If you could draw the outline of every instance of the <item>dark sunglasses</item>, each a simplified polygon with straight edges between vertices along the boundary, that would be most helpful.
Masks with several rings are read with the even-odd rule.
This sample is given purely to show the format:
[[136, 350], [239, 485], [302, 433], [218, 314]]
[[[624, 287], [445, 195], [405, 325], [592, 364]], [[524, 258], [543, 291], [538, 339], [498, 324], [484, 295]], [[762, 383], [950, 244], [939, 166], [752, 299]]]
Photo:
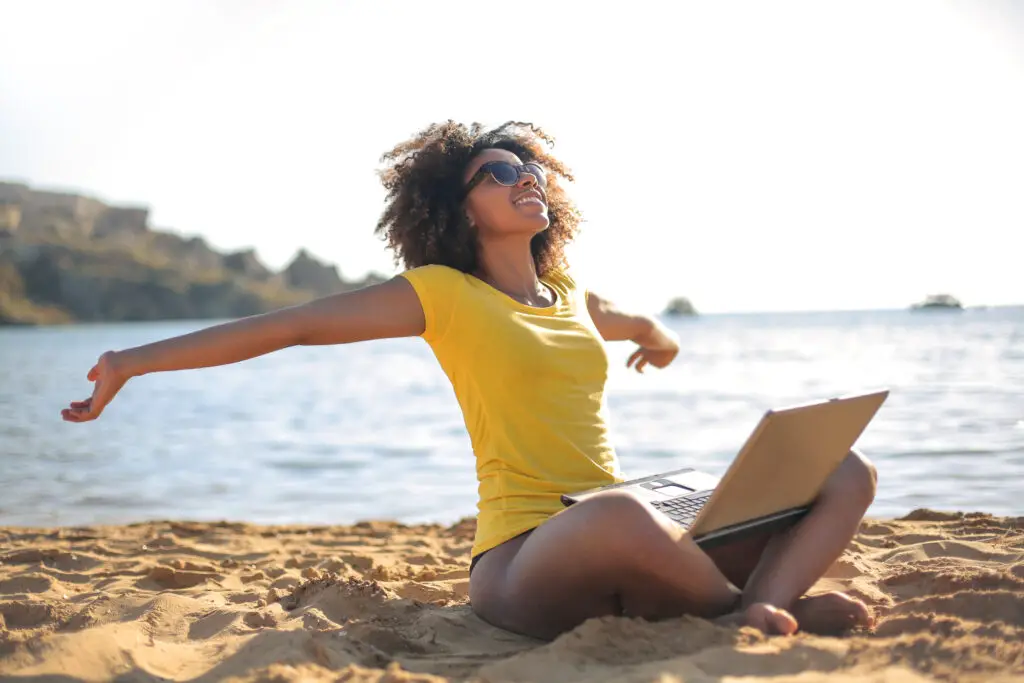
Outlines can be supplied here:
[[505, 161], [492, 161], [484, 164], [476, 171], [464, 188], [464, 195], [468, 195], [473, 188], [485, 179], [488, 174], [500, 185], [510, 187], [518, 183], [523, 172], [531, 174], [541, 188], [546, 188], [547, 184], [546, 173], [540, 165], [532, 162], [517, 166]]

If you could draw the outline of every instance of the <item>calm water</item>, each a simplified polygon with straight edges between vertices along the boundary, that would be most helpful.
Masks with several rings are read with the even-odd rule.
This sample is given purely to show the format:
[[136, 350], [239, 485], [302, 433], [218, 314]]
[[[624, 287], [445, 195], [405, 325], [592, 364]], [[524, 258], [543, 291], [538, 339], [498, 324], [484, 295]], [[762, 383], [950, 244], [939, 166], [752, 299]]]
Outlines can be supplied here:
[[[336, 347], [292, 349], [232, 367], [150, 376], [131, 381], [99, 421], [85, 425], [63, 424], [58, 412], [69, 400], [87, 397], [86, 372], [101, 351], [139, 344], [191, 330], [206, 323], [164, 323], [0, 330], [0, 525], [116, 523], [156, 518], [228, 519], [261, 522], [345, 523], [370, 518], [448, 522], [474, 513], [476, 486], [472, 455], [454, 396], [425, 343], [415, 338]], [[945, 313], [882, 312], [701, 317], [675, 322], [685, 348], [673, 367], [639, 376], [621, 368], [632, 347], [615, 343], [609, 350], [617, 366], [609, 383], [612, 426], [625, 473], [636, 476], [690, 464], [720, 474], [766, 408], [884, 386], [894, 391], [858, 445], [876, 461], [881, 475], [879, 496], [870, 514], [889, 517], [922, 506], [1024, 515], [1024, 307]]]

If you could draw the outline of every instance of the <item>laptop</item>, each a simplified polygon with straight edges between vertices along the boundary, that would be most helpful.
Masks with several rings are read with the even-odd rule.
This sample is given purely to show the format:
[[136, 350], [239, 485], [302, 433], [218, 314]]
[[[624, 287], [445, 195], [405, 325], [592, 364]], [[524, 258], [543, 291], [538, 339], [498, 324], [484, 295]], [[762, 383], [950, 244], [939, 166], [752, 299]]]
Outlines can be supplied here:
[[809, 509], [827, 479], [845, 458], [889, 394], [888, 389], [766, 411], [721, 479], [689, 467], [562, 496], [562, 503], [568, 506], [612, 489], [627, 490], [663, 513], [689, 533], [700, 546], [709, 547], [750, 535], [782, 530], [796, 523]]

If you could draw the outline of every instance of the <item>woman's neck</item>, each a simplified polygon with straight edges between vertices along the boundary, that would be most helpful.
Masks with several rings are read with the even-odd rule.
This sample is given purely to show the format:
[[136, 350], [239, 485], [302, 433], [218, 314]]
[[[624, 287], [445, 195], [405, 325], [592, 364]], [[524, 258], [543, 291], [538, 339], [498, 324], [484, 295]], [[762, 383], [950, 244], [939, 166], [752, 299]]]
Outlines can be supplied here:
[[533, 257], [527, 244], [526, 250], [506, 251], [493, 251], [485, 249], [480, 250], [477, 276], [497, 289], [518, 300], [531, 305], [545, 305], [549, 302], [550, 294], [545, 286], [540, 282]]

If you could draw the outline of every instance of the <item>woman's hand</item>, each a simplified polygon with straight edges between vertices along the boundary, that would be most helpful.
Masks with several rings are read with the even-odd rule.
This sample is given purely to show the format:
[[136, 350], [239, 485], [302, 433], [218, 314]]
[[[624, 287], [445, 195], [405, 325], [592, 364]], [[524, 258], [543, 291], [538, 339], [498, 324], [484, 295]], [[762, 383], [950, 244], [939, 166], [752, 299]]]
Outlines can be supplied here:
[[105, 408], [119, 391], [131, 377], [124, 368], [117, 353], [111, 350], [101, 355], [95, 366], [88, 372], [87, 379], [94, 383], [92, 395], [83, 401], [74, 401], [66, 408], [61, 411], [62, 419], [69, 422], [84, 422], [93, 420], [99, 417]]
[[641, 374], [645, 366], [650, 365], [659, 368], [666, 368], [676, 357], [680, 351], [679, 340], [676, 334], [654, 319], [648, 319], [650, 325], [644, 332], [632, 340], [640, 347], [631, 354], [626, 364], [627, 368], [631, 367]]
[[647, 348], [641, 346], [631, 354], [626, 364], [627, 367], [634, 367], [637, 372], [643, 373], [643, 368], [649, 364], [658, 368], [664, 368], [670, 364], [676, 357], [679, 351], [678, 345], [674, 348], [657, 349]]
[[640, 347], [629, 357], [626, 366], [635, 368], [640, 374], [648, 364], [658, 368], [663, 368], [670, 364], [678, 354], [680, 346], [678, 336], [655, 318], [647, 315], [629, 314], [622, 311], [609, 301], [588, 290], [587, 295], [588, 310], [595, 325], [605, 341], [620, 341], [631, 340]]

